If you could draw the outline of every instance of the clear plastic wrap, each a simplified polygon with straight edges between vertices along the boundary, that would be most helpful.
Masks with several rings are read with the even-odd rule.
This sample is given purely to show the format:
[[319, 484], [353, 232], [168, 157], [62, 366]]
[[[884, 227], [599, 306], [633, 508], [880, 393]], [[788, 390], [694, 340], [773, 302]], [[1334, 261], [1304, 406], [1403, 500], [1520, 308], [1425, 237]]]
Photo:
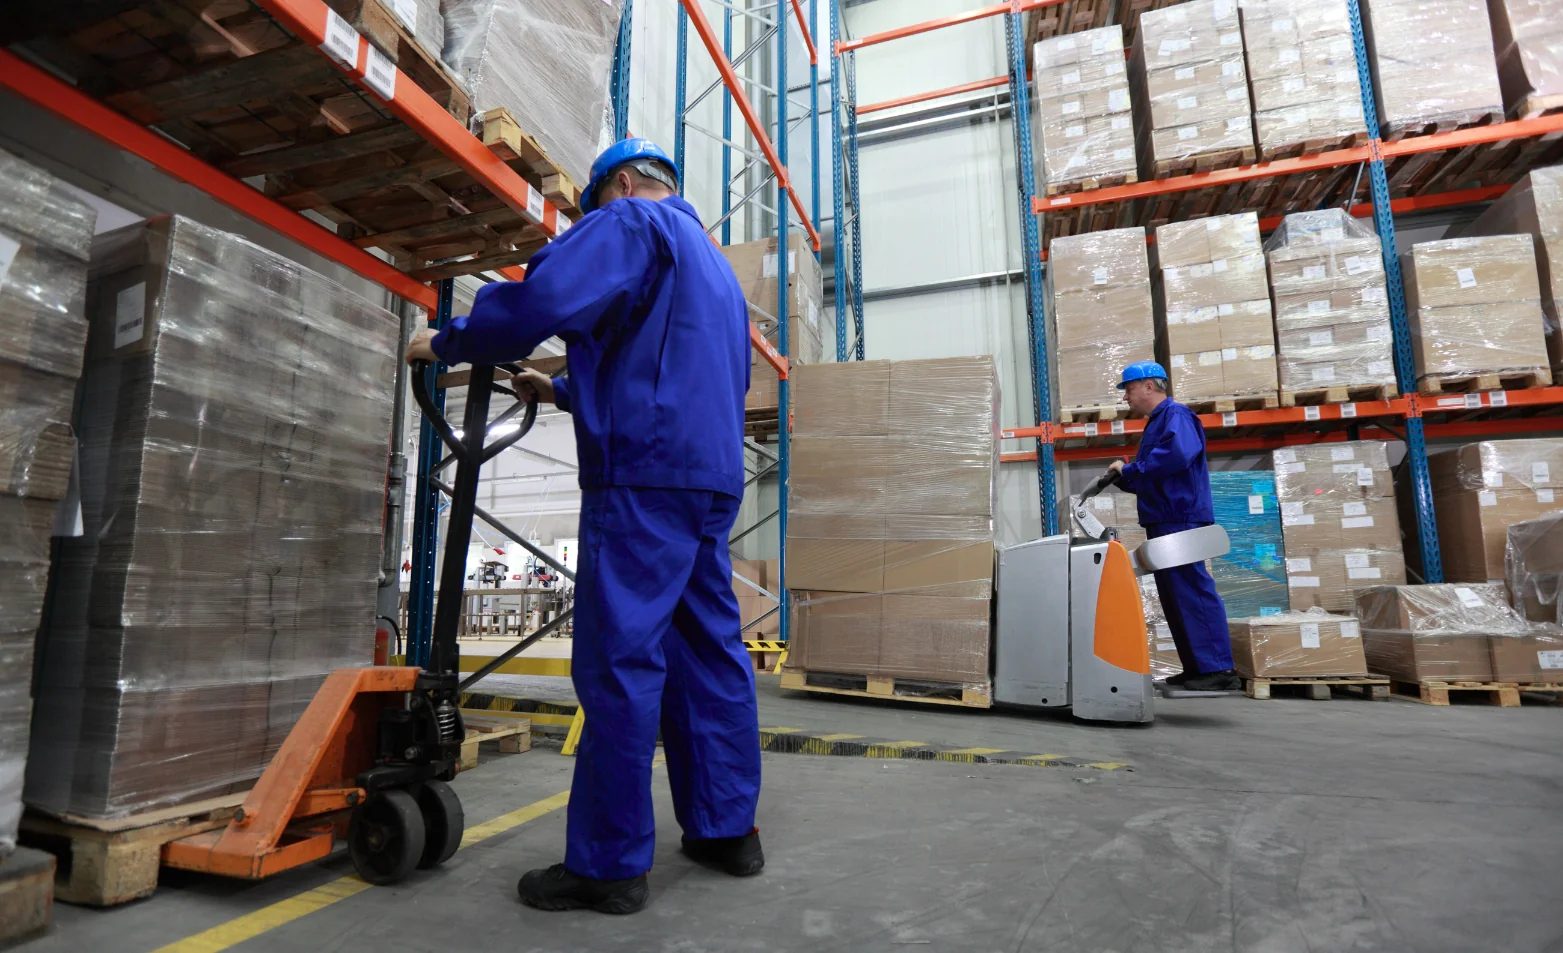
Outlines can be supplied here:
[[1227, 555], [1210, 560], [1210, 570], [1230, 618], [1272, 615], [1286, 611], [1289, 605], [1282, 529], [1273, 473], [1265, 470], [1248, 471], [1218, 471], [1209, 473], [1215, 521], [1227, 531], [1232, 544]]
[[1194, 0], [1142, 14], [1130, 59], [1130, 73], [1135, 85], [1137, 135], [1146, 179], [1179, 171], [1190, 160], [1246, 151], [1244, 158], [1253, 158], [1254, 136], [1242, 34], [1236, 0]]
[[1039, 97], [1037, 103], [1036, 138], [1041, 183], [1049, 195], [1071, 191], [1090, 182], [1133, 180], [1137, 168], [1131, 103], [1121, 27], [1116, 25], [1042, 40], [1034, 47], [1033, 68]]
[[1451, 128], [1479, 121], [1483, 116], [1504, 113], [1486, 0], [1363, 0], [1362, 17], [1372, 63], [1379, 117], [1387, 138], [1419, 133], [1428, 124]]
[[545, 153], [582, 187], [587, 183], [591, 164], [611, 129], [611, 100], [608, 89], [623, 0], [441, 0], [445, 32], [443, 59], [466, 81], [475, 114], [502, 107], [509, 110], [522, 130], [541, 145]]
[[1563, 323], [1563, 245], [1563, 166], [1534, 169], [1460, 233], [1461, 237], [1506, 235], [1522, 233], [1532, 235], [1537, 264], [1548, 359], [1556, 374], [1563, 373]]
[[1239, 0], [1254, 109], [1256, 137], [1260, 158], [1267, 160], [1320, 151], [1366, 134], [1360, 85], [1346, 0]]
[[991, 356], [909, 361], [806, 365], [796, 369], [787, 544], [792, 621], [788, 664], [796, 669], [850, 675], [904, 677], [975, 684], [987, 682], [989, 605], [992, 591], [999, 393], [996, 369]]
[[45, 809], [94, 816], [120, 815], [223, 793], [253, 781], [328, 671], [371, 659], [397, 331], [396, 317], [318, 274], [232, 235], [180, 218], [164, 218], [99, 236], [87, 301], [91, 327], [78, 416], [85, 536], [62, 541], [56, 569], [56, 597], [40, 638], [39, 711], [33, 743], [56, 754], [29, 765], [27, 800]]
[[1525, 620], [1508, 604], [1503, 584], [1380, 586], [1358, 594], [1357, 608], [1370, 670], [1406, 681], [1424, 680], [1535, 681], [1563, 679], [1563, 630], [1559, 626]]
[[1536, 519], [1563, 508], [1563, 439], [1541, 438], [1481, 442], [1430, 455], [1429, 465], [1445, 580], [1465, 582], [1501, 582], [1505, 577], [1506, 529], [1515, 523]]
[[1531, 118], [1557, 106], [1556, 97], [1563, 97], [1563, 24], [1555, 0], [1488, 0], [1497, 59], [1499, 79], [1505, 105], [1510, 114], [1522, 119]]
[[1519, 372], [1550, 366], [1544, 336], [1544, 319], [1533, 238], [1529, 233], [1452, 239], [1419, 243], [1401, 258], [1417, 381]]
[[1563, 588], [1563, 511], [1536, 519], [1514, 523], [1506, 529], [1505, 576], [1511, 602], [1526, 619], [1537, 622], [1563, 623], [1563, 606], [1558, 597]]
[[1153, 679], [1160, 680], [1182, 672], [1182, 665], [1159, 596], [1153, 574], [1138, 579], [1143, 613], [1146, 618], [1150, 657], [1150, 668]]
[[1331, 388], [1395, 385], [1387, 292], [1379, 239], [1370, 227], [1338, 208], [1289, 214], [1265, 244], [1275, 309], [1281, 391], [1294, 393]]
[[[823, 277], [818, 260], [806, 246], [804, 236], [795, 231], [789, 238], [787, 255], [789, 360], [796, 363], [819, 363], [822, 358]], [[721, 251], [731, 266], [750, 305], [750, 319], [775, 344], [778, 339], [778, 260], [775, 237], [722, 247]], [[755, 350], [751, 349], [753, 366], [768, 365]]]
[[1315, 606], [1305, 611], [1292, 611], [1256, 617], [1237, 617], [1229, 612], [1228, 626], [1235, 668], [1242, 675], [1254, 677], [1349, 677], [1366, 675], [1368, 670], [1358, 621], [1350, 616], [1333, 614]]
[[1057, 353], [1058, 405], [1061, 409], [1112, 406], [1128, 409], [1117, 386], [1123, 368], [1132, 362], [1154, 359], [1155, 326], [1145, 232], [1140, 226], [1057, 238], [1050, 245], [1046, 285]]

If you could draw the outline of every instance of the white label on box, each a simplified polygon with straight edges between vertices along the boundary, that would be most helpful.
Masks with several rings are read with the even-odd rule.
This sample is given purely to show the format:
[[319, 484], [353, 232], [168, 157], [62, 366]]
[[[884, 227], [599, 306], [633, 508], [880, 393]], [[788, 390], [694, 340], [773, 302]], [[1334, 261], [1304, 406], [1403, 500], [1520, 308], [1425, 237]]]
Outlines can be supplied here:
[[1222, 351], [1198, 352], [1198, 361], [1201, 366], [1213, 366], [1221, 363], [1222, 359]]
[[1286, 559], [1286, 567], [1288, 572], [1311, 572], [1311, 558], [1305, 557], [1290, 557]]
[[1488, 393], [1488, 398], [1489, 406], [1494, 407], [1500, 407], [1507, 406], [1507, 394], [1502, 391], [1494, 391]]
[[1311, 331], [1309, 334], [1309, 346], [1321, 346], [1333, 344], [1333, 332], [1331, 328], [1318, 331]]
[[1354, 402], [1340, 404], [1340, 416], [1343, 418], [1355, 418], [1357, 415], [1357, 409]]
[[1093, 281], [1095, 285], [1106, 285], [1109, 279], [1109, 270], [1105, 267], [1096, 267], [1093, 271]]
[[1367, 328], [1365, 332], [1366, 341], [1389, 341], [1391, 338], [1391, 331], [1389, 327], [1385, 325], [1372, 325]]
[[1174, 354], [1171, 359], [1172, 367], [1177, 368], [1181, 368], [1186, 366], [1186, 356], [1182, 354]]
[[1210, 264], [1212, 274], [1225, 273], [1229, 267], [1227, 259], [1223, 258], [1214, 260]]
[[1482, 406], [1480, 393], [1465, 395], [1464, 406], [1466, 409], [1479, 408]]
[[[1335, 380], [1334, 365], [1324, 365], [1312, 369], [1312, 381], [1317, 382], [1331, 381]], [[1307, 419], [1317, 419], [1317, 417], [1311, 417]]]
[[1276, 464], [1284, 464], [1296, 462], [1296, 451], [1291, 449], [1278, 449], [1273, 452], [1273, 462]]
[[1235, 309], [1232, 303], [1224, 303], [1217, 306], [1215, 309], [1218, 316], [1226, 316], [1235, 313]]
[[[1081, 74], [1077, 71], [1072, 71], [1061, 74], [1060, 81], [1064, 84], [1078, 84], [1081, 80]], [[1076, 111], [1078, 111], [1079, 104], [1075, 102]], [[1066, 105], [1065, 112], [1069, 111]]]
[[1252, 515], [1259, 515], [1264, 513], [1264, 497], [1261, 495], [1250, 495], [1247, 497], [1248, 503], [1248, 512]]
[[1229, 78], [1241, 76], [1243, 72], [1243, 67], [1240, 61], [1233, 60], [1223, 61], [1222, 70], [1222, 74], [1223, 78]]
[[1309, 313], [1320, 313], [1330, 311], [1332, 302], [1328, 299], [1311, 300], [1308, 304], [1308, 309]]
[[1316, 588], [1320, 587], [1320, 577], [1314, 576], [1288, 576], [1288, 586], [1298, 588]]
[[1502, 471], [1494, 471], [1489, 474], [1484, 473], [1483, 475], [1485, 482], [1489, 483], [1494, 487], [1500, 487], [1504, 486], [1504, 477]]
[[365, 73], [365, 81], [372, 91], [384, 101], [389, 102], [394, 101], [397, 72], [396, 68], [390, 59], [378, 50], [372, 43], [367, 46]]
[[1093, 504], [1095, 508], [1099, 510], [1112, 511], [1115, 507], [1114, 499], [1109, 496], [1099, 496], [1093, 498]]
[[813, 299], [807, 299], [806, 320], [810, 327], [817, 329], [819, 324], [819, 314], [818, 309]]
[[1306, 80], [1301, 78], [1288, 78], [1283, 83], [1283, 91], [1288, 93], [1295, 92], [1299, 92], [1305, 89], [1307, 85]]
[[1247, 90], [1243, 87], [1234, 87], [1226, 90], [1226, 98], [1231, 102], [1244, 101], [1246, 104]]
[[1222, 34], [1219, 41], [1221, 46], [1236, 46], [1241, 45], [1241, 34], [1236, 32]]
[[1477, 282], [1472, 268], [1457, 268], [1456, 273], [1459, 284], [1462, 289], [1467, 289], [1477, 287]]
[[1385, 286], [1381, 285], [1373, 285], [1362, 289], [1360, 295], [1360, 299], [1363, 303], [1374, 304], [1387, 302], [1387, 291]]
[[1347, 275], [1355, 275], [1365, 271], [1369, 267], [1365, 260], [1359, 256], [1348, 256], [1343, 261]]
[[1197, 97], [1191, 96], [1185, 96], [1177, 98], [1177, 105], [1179, 109], [1193, 109], [1198, 107], [1198, 102]]
[[[778, 256], [774, 253], [769, 253], [762, 256], [762, 278], [768, 279], [777, 277]], [[789, 275], [795, 274], [797, 270], [797, 257], [796, 250], [789, 250], [787, 258], [787, 266]]]
[[1177, 648], [1175, 642], [1168, 641], [1162, 642], [1160, 641], [1156, 643], [1156, 649], [1159, 651], [1173, 651]]
[[1366, 516], [1368, 517], [1355, 517], [1342, 519], [1341, 524], [1343, 529], [1347, 529], [1366, 528], [1374, 526], [1374, 517]]
[[1221, 20], [1232, 16], [1235, 10], [1234, 3], [1230, 0], [1217, 0], [1213, 5], [1212, 15], [1214, 20]]
[[1243, 131], [1249, 127], [1251, 121], [1246, 117], [1235, 117], [1227, 120], [1226, 127], [1228, 132], [1236, 132]]
[[[1130, 117], [1119, 115], [1111, 118], [1111, 128], [1115, 131], [1121, 131], [1130, 129], [1132, 124]], [[1127, 95], [1126, 91], [1119, 90], [1109, 95], [1123, 94], [1125, 98], [1125, 108], [1127, 108]]]
[[1196, 75], [1196, 70], [1192, 67], [1180, 67], [1175, 70], [1175, 80], [1187, 80], [1194, 79]]
[[1099, 55], [1112, 48], [1121, 48], [1110, 46], [1108, 37], [1104, 35], [1098, 35], [1092, 38], [1092, 55]]
[[[1120, 61], [1110, 61], [1105, 64], [1104, 73], [1108, 76], [1115, 76], [1124, 74], [1126, 71], [1126, 64]], [[1122, 47], [1114, 47], [1120, 49]]]
[[1343, 504], [1343, 516], [1349, 517], [1353, 517], [1366, 515], [1366, 504], [1362, 502], [1347, 502]]
[[1360, 626], [1358, 620], [1344, 620], [1340, 622], [1339, 627], [1340, 634], [1342, 638], [1360, 638]]
[[393, 13], [402, 23], [410, 34], [416, 35], [416, 7], [415, 0], [389, 0], [389, 5]]
[[1271, 28], [1273, 32], [1287, 32], [1293, 30], [1294, 22], [1290, 19], [1277, 19], [1272, 21]]
[[1065, 128], [1065, 132], [1066, 138], [1070, 138], [1083, 137], [1086, 128], [1082, 125], [1070, 126]]
[[1359, 486], [1372, 486], [1376, 483], [1374, 471], [1365, 467], [1357, 470], [1357, 482]]
[[1369, 373], [1373, 375], [1388, 375], [1391, 371], [1391, 366], [1389, 361], [1375, 361], [1368, 364]]
[[1224, 348], [1220, 353], [1220, 359], [1227, 361], [1235, 361], [1238, 356], [1238, 348]]
[[1349, 569], [1356, 569], [1365, 568], [1370, 565], [1370, 557], [1364, 554], [1348, 554], [1344, 556], [1344, 564]]
[[1131, 160], [1135, 158], [1133, 148], [1129, 147], [1119, 148], [1114, 150], [1113, 155], [1115, 160]]
[[143, 337], [145, 325], [145, 308], [146, 286], [145, 282], [140, 282], [117, 293], [115, 303], [115, 349], [140, 341]]
[[1159, 639], [1171, 639], [1170, 625], [1166, 623], [1156, 623], [1154, 628], [1156, 634]]
[[1075, 49], [1075, 37], [1066, 35], [1053, 41], [1055, 47], [1059, 50], [1064, 50], [1066, 51]]
[[1357, 120], [1362, 116], [1361, 107], [1353, 103], [1342, 103], [1338, 105], [1338, 118], [1342, 120]]
[[1304, 501], [1283, 501], [1280, 507], [1283, 518], [1290, 518], [1303, 515], [1304, 511]]
[[1333, 472], [1338, 474], [1341, 473], [1356, 473], [1359, 469], [1358, 465], [1354, 462], [1338, 463], [1333, 465]]
[[329, 56], [350, 68], [356, 69], [359, 35], [348, 22], [334, 10], [327, 8], [327, 19], [325, 33], [325, 41], [320, 48]]
[[1075, 114], [1080, 112], [1082, 104], [1078, 101], [1070, 101], [1062, 104], [1061, 109], [1061, 113], [1066, 116]]
[[1532, 463], [1532, 481], [1535, 483], [1546, 483], [1550, 482], [1550, 475], [1549, 464], [1544, 461], [1537, 461]]
[[1222, 427], [1233, 427], [1237, 426], [1237, 416], [1236, 412], [1222, 412]]
[[1304, 266], [1302, 272], [1304, 279], [1314, 279], [1326, 277], [1327, 269], [1325, 265], [1314, 265], [1310, 266]]
[[1278, 475], [1301, 473], [1306, 472], [1306, 464], [1302, 462], [1292, 462], [1290, 463], [1279, 463], [1275, 464], [1275, 470]]
[[1458, 586], [1454, 588], [1457, 596], [1462, 605], [1469, 608], [1479, 608], [1483, 606], [1483, 600], [1471, 589], [1466, 587]]
[[1186, 140], [1196, 138], [1199, 134], [1199, 130], [1197, 126], [1185, 126], [1178, 130], [1179, 140]]
[[1302, 526], [1314, 525], [1315, 521], [1313, 514], [1306, 514], [1288, 520], [1283, 517], [1283, 525]]
[[1347, 573], [1349, 579], [1382, 579], [1382, 573], [1380, 569], [1376, 568], [1368, 568], [1364, 569], [1349, 569]]
[[1335, 462], [1344, 461], [1350, 461], [1355, 459], [1355, 452], [1353, 447], [1331, 447], [1331, 460]]
[[1547, 488], [1535, 489], [1536, 498], [1538, 503], [1547, 504], [1553, 504], [1555, 501], [1555, 494], [1553, 489]]
[[1491, 490], [1479, 490], [1478, 495], [1479, 505], [1483, 507], [1496, 506], [1497, 502], [1496, 492]]
[[1299, 627], [1302, 648], [1320, 648], [1320, 643], [1319, 623], [1302, 623]]
[[1309, 406], [1304, 408], [1305, 421], [1316, 421], [1320, 419], [1321, 413], [1319, 406]]
[[1547, 669], [1558, 669], [1563, 668], [1563, 651], [1557, 650], [1543, 650], [1537, 652], [1539, 667]]
[[0, 284], [4, 283], [9, 269], [20, 248], [19, 242], [0, 233]]

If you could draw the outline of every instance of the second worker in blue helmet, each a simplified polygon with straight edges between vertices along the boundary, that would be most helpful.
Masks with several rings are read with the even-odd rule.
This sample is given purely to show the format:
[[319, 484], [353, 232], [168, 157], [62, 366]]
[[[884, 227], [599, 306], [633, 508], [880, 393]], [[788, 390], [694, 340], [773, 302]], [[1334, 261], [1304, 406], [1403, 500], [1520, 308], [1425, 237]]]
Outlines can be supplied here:
[[765, 863], [754, 824], [761, 772], [755, 685], [732, 584], [728, 540], [744, 492], [744, 402], [750, 371], [747, 304], [730, 266], [708, 237], [695, 209], [677, 194], [678, 169], [662, 149], [642, 138], [613, 143], [594, 163], [580, 205], [587, 215], [531, 258], [525, 281], [492, 283], [479, 290], [469, 315], [414, 340], [407, 358], [491, 364], [527, 358], [540, 343], [556, 335], [566, 343], [568, 375], [554, 380], [533, 370], [516, 377], [518, 387], [573, 414], [582, 493], [571, 676], [585, 717], [568, 807], [565, 862], [527, 873], [517, 886], [523, 903], [546, 910], [581, 908], [628, 914], [645, 906], [654, 845], [651, 769], [660, 728], [683, 851], [696, 861], [739, 876], [758, 873]]
[[[1148, 419], [1133, 462], [1114, 461], [1111, 468], [1119, 473], [1119, 487], [1136, 495], [1139, 522], [1150, 539], [1213, 524], [1214, 516], [1203, 426], [1192, 410], [1168, 397], [1168, 372], [1156, 361], [1142, 361], [1125, 367], [1119, 386], [1133, 412]], [[1159, 597], [1184, 671], [1167, 679], [1168, 684], [1195, 691], [1229, 691], [1242, 687], [1233, 667], [1226, 612], [1211, 575], [1202, 561], [1154, 573]]]

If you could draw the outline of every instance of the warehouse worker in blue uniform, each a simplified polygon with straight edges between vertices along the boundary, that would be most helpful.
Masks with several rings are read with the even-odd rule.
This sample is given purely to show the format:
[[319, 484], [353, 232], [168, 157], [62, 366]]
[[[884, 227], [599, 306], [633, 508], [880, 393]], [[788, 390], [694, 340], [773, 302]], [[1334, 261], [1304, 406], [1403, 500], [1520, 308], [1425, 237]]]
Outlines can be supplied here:
[[586, 717], [569, 801], [565, 863], [527, 873], [517, 886], [523, 903], [546, 910], [588, 908], [611, 913], [634, 913], [646, 904], [654, 844], [651, 768], [660, 729], [683, 851], [697, 862], [740, 876], [758, 873], [764, 864], [755, 819], [761, 771], [754, 673], [741, 637], [740, 611], [732, 586], [728, 539], [744, 492], [743, 427], [750, 363], [746, 301], [731, 268], [707, 235], [696, 211], [677, 194], [677, 169], [662, 149], [642, 138], [614, 143], [595, 161], [580, 204], [586, 215], [531, 259], [525, 281], [492, 283], [479, 290], [470, 313], [437, 334], [422, 332], [406, 358], [491, 364], [522, 359], [555, 335], [567, 344], [568, 377], [553, 379], [531, 369], [515, 379], [518, 389], [573, 414], [582, 492], [572, 679]]
[[[1147, 419], [1134, 462], [1114, 461], [1110, 468], [1119, 474], [1119, 487], [1137, 495], [1138, 518], [1149, 540], [1214, 523], [1213, 504], [1206, 458], [1204, 428], [1192, 410], [1168, 397], [1168, 372], [1156, 361], [1141, 361], [1124, 368], [1119, 386], [1133, 412]], [[1203, 561], [1154, 572], [1158, 592], [1184, 671], [1167, 679], [1168, 683], [1191, 691], [1231, 691], [1242, 687], [1233, 667], [1225, 606]]]

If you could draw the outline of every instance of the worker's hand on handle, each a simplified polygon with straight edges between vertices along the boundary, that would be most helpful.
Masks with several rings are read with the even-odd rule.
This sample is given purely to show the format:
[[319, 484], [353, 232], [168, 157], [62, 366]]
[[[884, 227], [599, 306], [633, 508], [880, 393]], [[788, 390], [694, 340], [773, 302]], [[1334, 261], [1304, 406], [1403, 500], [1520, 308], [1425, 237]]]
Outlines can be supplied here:
[[1113, 461], [1109, 466], [1108, 471], [1115, 474], [1120, 474], [1125, 464], [1121, 458]]
[[432, 348], [432, 340], [437, 332], [431, 329], [418, 330], [412, 339], [405, 353], [405, 361], [410, 364], [420, 360], [434, 362], [440, 360]]
[[539, 402], [553, 404], [555, 399], [553, 383], [549, 376], [533, 368], [525, 368], [512, 376], [512, 385], [519, 396], [524, 400], [535, 400]]

